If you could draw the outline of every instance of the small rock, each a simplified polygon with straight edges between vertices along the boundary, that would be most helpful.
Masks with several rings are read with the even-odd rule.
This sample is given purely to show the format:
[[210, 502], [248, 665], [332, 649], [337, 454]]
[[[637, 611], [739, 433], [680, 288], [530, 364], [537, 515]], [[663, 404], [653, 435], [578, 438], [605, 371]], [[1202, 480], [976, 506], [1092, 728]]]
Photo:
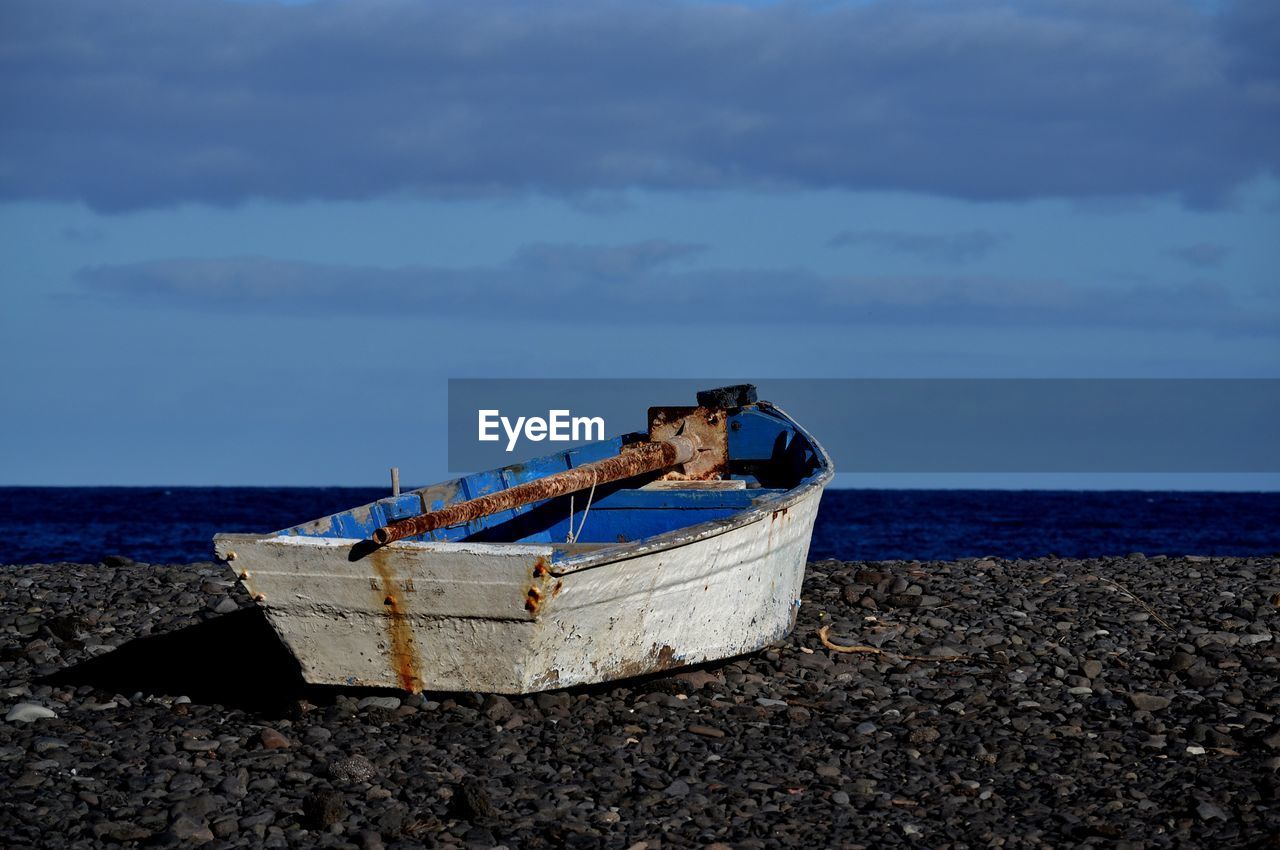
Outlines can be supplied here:
[[32, 750], [38, 754], [42, 754], [54, 750], [67, 748], [68, 744], [65, 741], [55, 738], [46, 737], [36, 738], [32, 745]]
[[789, 720], [793, 725], [800, 726], [805, 726], [811, 721], [811, 712], [807, 709], [801, 706], [789, 706], [786, 712]]
[[687, 731], [695, 735], [710, 738], [725, 738], [725, 732], [719, 729], [708, 726], [695, 724], [687, 727]]
[[55, 711], [38, 704], [26, 702], [15, 704], [6, 715], [6, 720], [10, 722], [28, 723], [38, 720], [58, 717]]
[[270, 727], [266, 727], [261, 730], [259, 737], [262, 745], [264, 749], [272, 750], [289, 748], [291, 744], [290, 740], [284, 735], [276, 729]]
[[182, 750], [190, 752], [212, 752], [217, 750], [220, 746], [221, 742], [215, 739], [185, 739], [182, 744]]
[[1138, 710], [1152, 712], [1161, 711], [1169, 707], [1171, 700], [1165, 697], [1146, 693], [1137, 692], [1128, 694], [1129, 700], [1133, 707]]
[[215, 836], [207, 824], [185, 815], [175, 818], [168, 831], [171, 835], [183, 843], [203, 843], [214, 840]]
[[856, 733], [862, 735], [872, 735], [878, 730], [875, 724], [868, 721], [856, 725], [855, 730]]
[[268, 826], [274, 822], [276, 815], [274, 811], [267, 810], [256, 814], [246, 816], [239, 819], [238, 823], [241, 830], [252, 831], [259, 835], [263, 834]]
[[492, 821], [498, 816], [498, 812], [483, 784], [473, 777], [466, 777], [457, 787], [451, 801], [451, 809], [455, 816], [476, 823]]
[[229, 597], [223, 597], [213, 608], [214, 613], [221, 615], [229, 614], [235, 612], [239, 607], [235, 601]]
[[333, 733], [328, 729], [322, 726], [309, 726], [304, 733], [303, 737], [306, 742], [312, 744], [323, 744], [330, 740]]
[[226, 777], [218, 786], [221, 791], [231, 797], [237, 799], [244, 798], [247, 794], [248, 771], [242, 767], [240, 770]]
[[344, 819], [347, 814], [347, 807], [342, 794], [332, 789], [320, 789], [309, 794], [303, 800], [302, 807], [304, 822], [312, 829], [325, 829]]
[[94, 836], [100, 839], [105, 839], [116, 842], [129, 842], [140, 841], [151, 837], [151, 831], [137, 824], [117, 821], [105, 821], [93, 825]]
[[43, 626], [54, 638], [63, 643], [74, 643], [80, 640], [82, 633], [86, 631], [86, 624], [82, 618], [73, 614], [66, 614], [53, 617], [45, 621]]
[[710, 684], [723, 683], [723, 676], [700, 669], [694, 669], [677, 674], [676, 678], [686, 682], [690, 685], [693, 690], [699, 690]]
[[[930, 743], [939, 739], [941, 733], [936, 728], [929, 726], [923, 726], [912, 729], [908, 736], [909, 743], [918, 744]], [[874, 724], [865, 724], [872, 726], [871, 731], [863, 734], [870, 734], [875, 731]]]
[[1194, 688], [1201, 689], [1206, 689], [1211, 687], [1217, 683], [1218, 679], [1218, 674], [1206, 665], [1199, 664], [1184, 672], [1187, 683]]
[[1103, 666], [1100, 661], [1093, 659], [1088, 659], [1081, 666], [1081, 671], [1085, 677], [1092, 680], [1097, 678], [1102, 674]]
[[852, 785], [854, 792], [862, 796], [868, 796], [876, 793], [878, 783], [877, 780], [866, 778], [854, 779]]
[[226, 802], [224, 799], [208, 794], [202, 794], [178, 801], [173, 807], [171, 813], [175, 819], [180, 816], [185, 815], [197, 820], [202, 820], [224, 807]]
[[507, 697], [500, 695], [487, 695], [481, 713], [495, 724], [505, 724], [515, 713], [515, 708]]
[[357, 706], [358, 710], [364, 710], [370, 708], [384, 709], [389, 711], [393, 711], [399, 708], [401, 704], [401, 700], [393, 696], [369, 696], [360, 700]]
[[362, 755], [357, 754], [338, 759], [330, 763], [328, 770], [330, 776], [335, 779], [343, 781], [366, 781], [375, 776], [377, 772], [375, 767], [369, 759]]
[[1220, 806], [1208, 801], [1203, 801], [1197, 807], [1197, 813], [1202, 820], [1216, 819], [1225, 821], [1228, 820], [1228, 815]]

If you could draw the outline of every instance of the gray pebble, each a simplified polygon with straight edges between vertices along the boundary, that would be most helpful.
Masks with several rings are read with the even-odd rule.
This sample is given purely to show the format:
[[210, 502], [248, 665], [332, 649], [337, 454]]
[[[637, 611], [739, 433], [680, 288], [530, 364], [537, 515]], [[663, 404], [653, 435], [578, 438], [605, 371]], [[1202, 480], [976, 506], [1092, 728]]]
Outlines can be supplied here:
[[359, 754], [356, 754], [335, 760], [329, 764], [328, 769], [329, 774], [332, 778], [343, 781], [366, 781], [374, 777], [377, 773], [376, 769], [372, 762], [364, 756]]
[[397, 697], [389, 696], [370, 696], [359, 700], [358, 707], [361, 711], [371, 707], [388, 710], [394, 710], [399, 708], [401, 704], [401, 700]]
[[6, 721], [17, 723], [30, 723], [35, 721], [57, 717], [56, 711], [35, 703], [23, 702], [15, 705], [6, 713]]

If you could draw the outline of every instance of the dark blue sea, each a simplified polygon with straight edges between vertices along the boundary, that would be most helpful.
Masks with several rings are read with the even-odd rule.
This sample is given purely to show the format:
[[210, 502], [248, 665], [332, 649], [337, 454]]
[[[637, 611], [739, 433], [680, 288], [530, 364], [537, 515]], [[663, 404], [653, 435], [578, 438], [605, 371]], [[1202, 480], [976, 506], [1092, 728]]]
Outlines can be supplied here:
[[[977, 556], [1018, 557], [1090, 557], [1129, 554], [1272, 555], [1280, 552], [1280, 493], [1208, 493], [1200, 492], [937, 490], [828, 490], [823, 499], [811, 549], [811, 559], [877, 560], [886, 559], [952, 559]], [[365, 488], [8, 488], [0, 488], [0, 563], [94, 562], [107, 555], [122, 555], [150, 563], [203, 561], [212, 558], [211, 537], [218, 531], [270, 532], [386, 496], [386, 490]]]

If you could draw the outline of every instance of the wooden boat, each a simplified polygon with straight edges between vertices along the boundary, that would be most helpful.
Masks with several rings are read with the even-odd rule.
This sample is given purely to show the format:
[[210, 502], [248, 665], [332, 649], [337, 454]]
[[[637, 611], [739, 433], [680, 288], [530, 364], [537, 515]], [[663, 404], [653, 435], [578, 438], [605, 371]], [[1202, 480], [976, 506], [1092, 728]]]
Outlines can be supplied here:
[[755, 400], [754, 388], [744, 386], [700, 393], [698, 407], [650, 408], [650, 434], [631, 434], [393, 496], [268, 535], [218, 534], [214, 548], [249, 590], [311, 683], [427, 690], [526, 693], [624, 678], [747, 653], [783, 638], [794, 626], [808, 548], [821, 494], [834, 470], [821, 446], [780, 408]]

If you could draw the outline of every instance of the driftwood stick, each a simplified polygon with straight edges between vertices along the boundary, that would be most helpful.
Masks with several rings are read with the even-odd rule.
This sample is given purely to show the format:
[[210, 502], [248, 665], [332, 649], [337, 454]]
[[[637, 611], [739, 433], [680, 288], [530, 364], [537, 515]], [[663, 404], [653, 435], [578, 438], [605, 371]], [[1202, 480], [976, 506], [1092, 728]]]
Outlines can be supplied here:
[[845, 645], [832, 642], [829, 637], [830, 626], [823, 626], [817, 630], [817, 634], [824, 647], [832, 651], [840, 653], [859, 653], [879, 655], [892, 659], [922, 662], [948, 662], [966, 660], [971, 660], [968, 656], [962, 655], [932, 656], [921, 656], [901, 654], [866, 645]]
[[1173, 632], [1174, 630], [1170, 624], [1148, 604], [1127, 588], [1112, 580], [1105, 577], [1099, 576], [1100, 580], [1120, 591], [1139, 605], [1153, 618], [1163, 627], [1168, 631]]

